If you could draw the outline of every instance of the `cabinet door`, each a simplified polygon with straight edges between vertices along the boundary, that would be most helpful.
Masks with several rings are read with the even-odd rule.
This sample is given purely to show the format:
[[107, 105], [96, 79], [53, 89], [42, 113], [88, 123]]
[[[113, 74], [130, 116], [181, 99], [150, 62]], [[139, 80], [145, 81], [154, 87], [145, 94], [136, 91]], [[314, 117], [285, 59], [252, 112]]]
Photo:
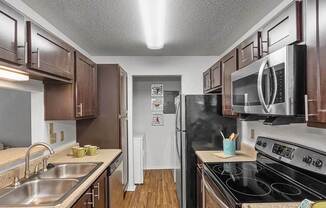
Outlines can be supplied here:
[[91, 189], [88, 189], [85, 194], [81, 196], [78, 200], [72, 207], [73, 208], [93, 208], [92, 203], [93, 205], [92, 200], [92, 194], [93, 194]]
[[69, 79], [73, 79], [74, 53], [73, 54], [74, 49], [66, 43], [56, 37], [38, 26], [30, 22], [27, 22], [27, 31], [28, 53], [28, 67], [32, 69], [43, 73], [57, 76]]
[[217, 88], [221, 86], [222, 85], [221, 74], [222, 74], [221, 67], [221, 63], [220, 61], [216, 63], [211, 69], [211, 87], [213, 88]]
[[259, 59], [261, 56], [261, 32], [257, 32], [256, 34], [244, 41], [238, 46], [239, 60], [239, 69], [240, 69]]
[[326, 16], [325, 18], [326, 10], [326, 1], [322, 0], [312, 0], [307, 2], [306, 38], [307, 52], [307, 86], [306, 109], [306, 114], [309, 126], [322, 127], [326, 127], [326, 58]]
[[203, 87], [204, 93], [209, 90], [211, 89], [211, 72], [209, 68], [208, 70], [203, 73]]
[[222, 63], [222, 86], [223, 84], [222, 91], [222, 107], [223, 115], [226, 116], [232, 116], [236, 115], [232, 112], [231, 93], [231, 74], [237, 70], [238, 66], [237, 49], [233, 49], [233, 50], [223, 57], [221, 61]]
[[6, 62], [13, 64], [22, 65], [20, 64], [25, 64], [25, 43], [24, 34], [25, 36], [24, 27], [24, 17], [16, 12], [12, 9], [0, 1], [0, 60]]
[[94, 202], [95, 208], [103, 208], [107, 207], [108, 203], [107, 201], [108, 197], [107, 188], [107, 171], [104, 171], [100, 177], [95, 181], [93, 185], [94, 193]]
[[96, 64], [78, 52], [76, 52], [76, 76], [75, 80], [76, 92], [76, 118], [94, 117], [97, 113], [97, 71]]
[[300, 42], [302, 39], [302, 1], [294, 1], [290, 6], [264, 27], [262, 35], [263, 45], [263, 56], [285, 46], [296, 42]]

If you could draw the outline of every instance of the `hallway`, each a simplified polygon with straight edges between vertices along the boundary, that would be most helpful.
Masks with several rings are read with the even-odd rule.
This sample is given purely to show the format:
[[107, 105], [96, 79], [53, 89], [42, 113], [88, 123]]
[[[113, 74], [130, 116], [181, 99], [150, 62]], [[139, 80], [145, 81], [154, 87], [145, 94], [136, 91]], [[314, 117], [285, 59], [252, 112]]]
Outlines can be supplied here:
[[179, 208], [178, 201], [176, 193], [176, 188], [173, 179], [172, 170], [147, 170], [145, 172], [144, 185], [138, 185], [135, 192], [127, 192], [125, 201], [124, 202], [124, 208]]

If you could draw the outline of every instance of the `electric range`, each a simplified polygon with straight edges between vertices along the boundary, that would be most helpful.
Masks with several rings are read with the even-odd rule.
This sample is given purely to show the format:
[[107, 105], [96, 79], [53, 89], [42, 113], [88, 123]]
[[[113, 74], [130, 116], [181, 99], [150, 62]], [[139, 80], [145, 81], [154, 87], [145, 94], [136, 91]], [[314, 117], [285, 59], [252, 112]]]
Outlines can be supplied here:
[[326, 153], [299, 145], [264, 137], [258, 137], [255, 147], [258, 153], [256, 161], [246, 162], [237, 162], [205, 163], [204, 168], [204, 185], [214, 184], [214, 188], [208, 188], [217, 199], [221, 207], [241, 207], [241, 204], [295, 202], [299, 202], [305, 199], [316, 201], [326, 198]]

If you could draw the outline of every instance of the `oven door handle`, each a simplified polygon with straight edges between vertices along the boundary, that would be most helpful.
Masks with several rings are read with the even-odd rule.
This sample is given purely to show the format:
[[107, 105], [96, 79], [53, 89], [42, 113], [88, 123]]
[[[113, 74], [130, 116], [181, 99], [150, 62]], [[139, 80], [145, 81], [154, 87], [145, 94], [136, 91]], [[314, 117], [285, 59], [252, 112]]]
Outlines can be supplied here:
[[264, 111], [267, 113], [269, 113], [269, 111], [268, 107], [265, 102], [263, 95], [262, 83], [263, 73], [265, 69], [266, 64], [268, 67], [268, 61], [266, 58], [262, 63], [260, 67], [258, 75], [257, 84], [258, 97], [260, 102], [263, 107]]
[[203, 207], [205, 207], [205, 190], [206, 188], [208, 192], [216, 199], [219, 204], [221, 208], [228, 208], [230, 207], [226, 205], [215, 193], [213, 189], [206, 181], [204, 177], [202, 178], [203, 190]]

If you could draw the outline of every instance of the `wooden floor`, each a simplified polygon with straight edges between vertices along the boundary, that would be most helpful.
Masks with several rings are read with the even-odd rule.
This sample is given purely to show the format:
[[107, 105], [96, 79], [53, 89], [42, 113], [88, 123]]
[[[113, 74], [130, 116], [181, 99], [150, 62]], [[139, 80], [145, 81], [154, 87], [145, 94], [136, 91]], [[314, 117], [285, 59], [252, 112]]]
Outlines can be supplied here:
[[124, 202], [123, 208], [179, 208], [175, 184], [173, 180], [172, 170], [145, 170], [144, 185], [137, 185], [135, 192], [127, 192]]

